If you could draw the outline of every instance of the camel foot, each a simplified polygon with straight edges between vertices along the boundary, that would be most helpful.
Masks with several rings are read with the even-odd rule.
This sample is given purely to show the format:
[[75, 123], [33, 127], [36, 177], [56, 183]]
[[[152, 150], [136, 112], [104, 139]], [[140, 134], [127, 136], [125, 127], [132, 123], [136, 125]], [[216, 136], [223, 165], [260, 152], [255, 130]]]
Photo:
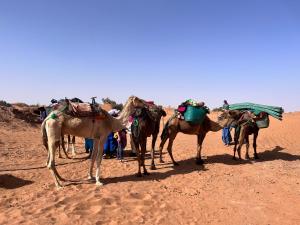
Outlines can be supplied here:
[[103, 186], [103, 183], [99, 181], [97, 181], [96, 184], [96, 186]]
[[163, 159], [160, 159], [160, 163], [165, 163]]
[[156, 166], [154, 165], [155, 164], [151, 165], [150, 169], [152, 170], [156, 170]]
[[173, 164], [175, 166], [179, 166], [179, 163], [178, 163], [174, 161]]
[[88, 180], [95, 180], [95, 177], [89, 175], [88, 178]]
[[248, 154], [246, 154], [245, 157], [245, 159], [249, 160], [250, 158]]
[[141, 171], [140, 173], [139, 171], [136, 175], [136, 177], [142, 177]]
[[196, 159], [196, 164], [199, 165], [203, 165], [204, 163], [204, 161], [200, 158], [201, 159]]
[[144, 170], [144, 175], [149, 176], [151, 174], [149, 172], [145, 171]]
[[237, 159], [234, 155], [232, 159], [236, 161]]
[[259, 159], [258, 154], [254, 154], [254, 158], [257, 159]]

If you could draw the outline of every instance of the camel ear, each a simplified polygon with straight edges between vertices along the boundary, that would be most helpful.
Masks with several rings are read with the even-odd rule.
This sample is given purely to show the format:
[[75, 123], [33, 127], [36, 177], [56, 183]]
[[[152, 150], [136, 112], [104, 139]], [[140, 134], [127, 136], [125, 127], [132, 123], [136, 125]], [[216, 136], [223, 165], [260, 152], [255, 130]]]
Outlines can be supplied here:
[[165, 110], [162, 109], [162, 116], [165, 117], [167, 115]]

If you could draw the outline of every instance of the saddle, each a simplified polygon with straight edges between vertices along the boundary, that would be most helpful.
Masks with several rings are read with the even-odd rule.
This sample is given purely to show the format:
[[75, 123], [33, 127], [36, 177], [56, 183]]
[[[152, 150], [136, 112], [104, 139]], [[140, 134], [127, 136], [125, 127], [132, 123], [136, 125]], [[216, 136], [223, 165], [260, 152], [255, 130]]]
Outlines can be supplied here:
[[96, 106], [98, 105], [87, 103], [76, 103], [69, 101], [71, 100], [66, 99], [67, 107], [66, 113], [72, 116], [77, 117], [89, 117], [99, 119], [103, 119], [107, 116], [106, 115], [102, 109], [98, 107]]

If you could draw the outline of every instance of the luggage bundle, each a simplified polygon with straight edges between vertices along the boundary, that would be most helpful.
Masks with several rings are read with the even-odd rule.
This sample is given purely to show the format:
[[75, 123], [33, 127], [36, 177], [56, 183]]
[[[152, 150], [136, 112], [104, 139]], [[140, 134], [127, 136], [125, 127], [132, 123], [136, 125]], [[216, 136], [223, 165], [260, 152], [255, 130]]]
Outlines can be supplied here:
[[279, 120], [282, 120], [282, 115], [284, 111], [282, 107], [263, 105], [251, 103], [239, 103], [237, 104], [233, 104], [229, 106], [230, 111], [231, 110], [248, 111], [249, 111], [253, 113], [256, 117], [255, 121], [258, 127], [261, 128], [265, 128], [269, 127], [270, 120], [269, 119], [269, 115]]
[[179, 115], [178, 114], [178, 118], [183, 119], [188, 122], [194, 124], [201, 124], [203, 121], [207, 113], [209, 113], [209, 109], [207, 108], [203, 102], [197, 102], [191, 99], [188, 100], [184, 102], [180, 105], [179, 106], [177, 110]]

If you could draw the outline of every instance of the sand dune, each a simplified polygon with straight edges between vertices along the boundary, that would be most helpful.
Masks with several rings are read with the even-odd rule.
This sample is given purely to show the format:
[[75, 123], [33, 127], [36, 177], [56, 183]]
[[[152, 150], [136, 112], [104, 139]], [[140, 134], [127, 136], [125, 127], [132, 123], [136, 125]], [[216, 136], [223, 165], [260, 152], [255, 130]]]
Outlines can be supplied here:
[[[76, 181], [66, 186], [60, 190], [56, 190], [53, 180], [45, 165], [47, 155], [41, 143], [41, 137], [39, 127], [30, 125], [24, 122], [15, 120], [9, 124], [0, 123], [0, 224], [125, 224], [273, 224], [300, 224], [300, 113], [289, 113], [284, 115], [284, 122], [272, 120], [269, 129], [261, 130], [258, 141], [259, 160], [232, 161], [232, 148], [224, 147], [221, 141], [221, 132], [208, 134], [204, 142], [203, 152], [206, 164], [198, 167], [194, 162], [196, 151], [196, 137], [179, 134], [175, 141], [174, 148], [174, 157], [181, 165], [174, 168], [168, 155], [164, 154], [165, 164], [159, 164], [157, 159], [157, 170], [152, 172], [150, 176], [139, 178], [135, 176], [137, 169], [137, 162], [132, 158], [126, 158], [125, 162], [121, 163], [115, 159], [103, 160], [101, 176], [105, 185], [99, 188], [87, 180], [88, 161], [84, 160], [85, 154], [83, 148], [83, 143], [81, 139], [77, 143], [78, 154], [75, 159], [57, 159], [58, 170], [65, 178]], [[216, 114], [211, 114], [210, 118], [216, 118]], [[150, 163], [150, 159], [146, 159], [147, 167]], [[253, 152], [251, 147], [250, 152], [252, 158]], [[243, 158], [245, 153], [244, 148], [242, 152]]]

